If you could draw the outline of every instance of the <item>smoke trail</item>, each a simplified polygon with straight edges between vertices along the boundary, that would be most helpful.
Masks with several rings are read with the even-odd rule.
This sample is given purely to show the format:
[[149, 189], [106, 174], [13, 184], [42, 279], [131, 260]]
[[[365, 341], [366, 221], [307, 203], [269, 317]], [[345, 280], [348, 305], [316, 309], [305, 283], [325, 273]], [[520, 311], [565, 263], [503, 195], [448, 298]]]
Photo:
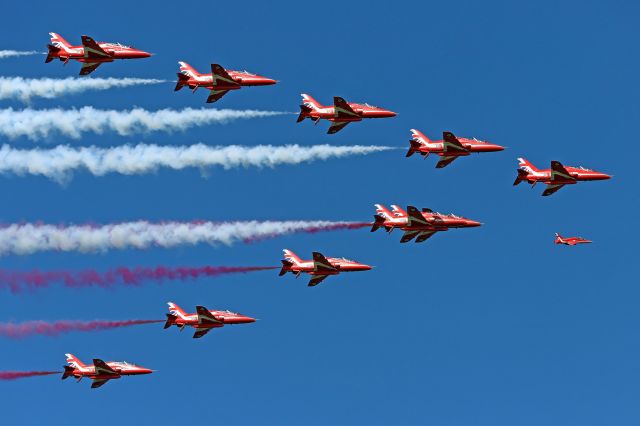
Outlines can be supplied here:
[[6, 50], [0, 50], [0, 59], [9, 58], [9, 57], [26, 56], [40, 54], [42, 54], [42, 52], [34, 51], [26, 51]]
[[204, 168], [216, 166], [228, 169], [239, 167], [273, 167], [284, 164], [292, 165], [301, 163], [355, 155], [363, 155], [393, 149], [389, 147], [379, 146], [334, 146], [328, 145], [302, 146], [296, 145], [274, 146], [270, 145], [254, 146], [209, 146], [202, 144], [187, 146], [164, 146], [140, 144], [135, 146], [123, 146], [110, 148], [88, 147], [74, 148], [67, 146], [58, 146], [52, 149], [16, 149], [8, 145], [0, 146], [0, 173], [5, 173], [42, 175], [60, 182], [68, 180], [74, 170], [85, 169], [95, 176], [100, 176], [110, 173], [119, 173], [128, 175], [148, 173], [163, 167], [179, 170], [190, 167]]
[[111, 88], [118, 88], [139, 85], [144, 85], [155, 84], [164, 82], [165, 80], [136, 78], [75, 78], [71, 77], [63, 79], [42, 78], [38, 79], [27, 79], [20, 77], [0, 77], [0, 99], [17, 99], [24, 102], [28, 102], [31, 98], [35, 97], [51, 99], [67, 95], [80, 93], [91, 90], [107, 90]]
[[17, 379], [38, 376], [42, 376], [49, 375], [58, 374], [61, 372], [55, 371], [32, 371], [28, 372], [8, 371], [0, 371], [0, 380], [15, 380]]
[[195, 279], [203, 276], [212, 277], [223, 275], [278, 269], [278, 267], [264, 266], [235, 267], [223, 266], [208, 266], [196, 268], [190, 267], [179, 267], [175, 268], [160, 266], [155, 268], [138, 267], [133, 269], [124, 267], [102, 272], [92, 269], [80, 271], [33, 271], [25, 272], [0, 270], [0, 287], [7, 287], [14, 293], [18, 293], [25, 289], [34, 290], [48, 287], [52, 284], [61, 283], [68, 287], [98, 287], [109, 288], [117, 285], [134, 286], [140, 285], [146, 281], [154, 281], [158, 283], [169, 281]]
[[89, 106], [78, 109], [30, 109], [16, 110], [12, 108], [0, 109], [0, 134], [10, 138], [15, 138], [23, 136], [32, 139], [45, 138], [54, 132], [73, 138], [79, 138], [83, 133], [90, 132], [101, 134], [107, 131], [113, 131], [121, 135], [159, 131], [169, 132], [178, 130], [182, 131], [195, 126], [201, 126], [217, 123], [226, 123], [234, 120], [267, 117], [288, 114], [284, 112], [249, 110], [211, 109], [203, 108], [199, 109], [187, 108], [180, 110], [166, 109], [151, 111], [140, 108], [136, 108], [129, 110], [101, 110]]
[[153, 246], [167, 248], [183, 245], [192, 245], [204, 243], [212, 245], [220, 244], [231, 245], [238, 242], [249, 242], [294, 233], [313, 233], [338, 230], [357, 229], [371, 225], [365, 222], [295, 221], [270, 221], [216, 222], [207, 221], [195, 222], [175, 222], [153, 223], [141, 221], [96, 226], [82, 225], [57, 226], [44, 224], [13, 224], [0, 227], [0, 255], [12, 254], [21, 255], [52, 250], [68, 252], [72, 251], [85, 252], [105, 252], [112, 249], [145, 249]]
[[19, 323], [0, 323], [0, 336], [17, 339], [35, 335], [57, 336], [61, 334], [76, 331], [88, 332], [99, 331], [145, 324], [164, 322], [164, 320], [133, 320], [111, 321], [96, 320], [92, 321], [57, 321], [53, 322], [41, 321], [30, 321]]

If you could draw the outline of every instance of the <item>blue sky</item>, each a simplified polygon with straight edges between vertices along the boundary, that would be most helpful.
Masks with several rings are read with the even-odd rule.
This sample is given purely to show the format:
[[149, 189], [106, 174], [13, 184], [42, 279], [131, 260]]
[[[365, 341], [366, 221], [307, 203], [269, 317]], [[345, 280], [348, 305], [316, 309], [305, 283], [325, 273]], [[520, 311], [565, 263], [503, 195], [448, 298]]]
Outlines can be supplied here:
[[[63, 365], [65, 351], [86, 359], [129, 360], [159, 371], [150, 376], [121, 379], [93, 392], [86, 381], [80, 384], [47, 377], [0, 383], [3, 421], [8, 424], [65, 424], [88, 421], [95, 425], [206, 422], [242, 425], [411, 424], [458, 425], [636, 425], [640, 418], [637, 400], [640, 380], [637, 242], [638, 238], [637, 143], [638, 104], [637, 3], [628, 1], [536, 2], [350, 2], [338, 5], [294, 2], [252, 2], [199, 5], [112, 1], [107, 3], [33, 1], [5, 4], [2, 49], [44, 49], [52, 30], [76, 44], [84, 33], [99, 40], [120, 41], [157, 54], [151, 59], [102, 65], [94, 76], [173, 78], [181, 59], [204, 71], [212, 61], [279, 79], [277, 86], [245, 89], [230, 94], [214, 107], [296, 111], [302, 91], [328, 103], [334, 94], [398, 111], [397, 118], [353, 124], [335, 136], [325, 135], [327, 124], [295, 123], [294, 115], [207, 126], [185, 132], [120, 137], [114, 134], [87, 135], [75, 142], [60, 136], [36, 143], [25, 139], [1, 140], [22, 147], [63, 144], [108, 146], [141, 142], [165, 144], [377, 144], [404, 148], [363, 157], [270, 169], [211, 170], [205, 178], [197, 169], [129, 177], [114, 175], [97, 178], [82, 172], [64, 187], [45, 178], [1, 176], [0, 222], [101, 223], [131, 220], [194, 220], [295, 219], [370, 220], [374, 203], [414, 204], [483, 221], [484, 227], [443, 233], [420, 245], [399, 245], [399, 235], [361, 231], [289, 236], [250, 245], [114, 251], [106, 254], [51, 253], [2, 257], [0, 266], [6, 270], [108, 268], [119, 266], [277, 265], [285, 246], [307, 257], [313, 249], [375, 265], [374, 271], [334, 277], [312, 290], [291, 276], [278, 278], [274, 272], [112, 290], [52, 288], [32, 294], [4, 294], [2, 320], [162, 318], [170, 299], [185, 307], [229, 308], [261, 319], [258, 323], [216, 330], [201, 340], [153, 325], [98, 333], [2, 341], [0, 363], [5, 370], [55, 369]], [[82, 94], [62, 99], [33, 101], [32, 107], [165, 108], [204, 107], [206, 93], [173, 92], [173, 82], [160, 85]], [[508, 146], [503, 152], [461, 159], [442, 171], [434, 169], [435, 159], [403, 158], [412, 127], [436, 138], [444, 129]], [[614, 174], [613, 180], [576, 185], [543, 199], [540, 188], [512, 187], [519, 155], [544, 168], [553, 159]], [[79, 64], [46, 63], [39, 56], [0, 60], [0, 75], [38, 78], [76, 76]], [[554, 232], [588, 237], [596, 243], [574, 248], [552, 245]]]

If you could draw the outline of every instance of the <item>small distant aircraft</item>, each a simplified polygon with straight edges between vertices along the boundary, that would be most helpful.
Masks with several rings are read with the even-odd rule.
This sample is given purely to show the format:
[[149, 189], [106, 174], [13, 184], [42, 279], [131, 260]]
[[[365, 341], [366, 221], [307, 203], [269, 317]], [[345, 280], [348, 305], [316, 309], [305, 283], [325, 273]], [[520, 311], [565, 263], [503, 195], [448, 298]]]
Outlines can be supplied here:
[[87, 377], [93, 380], [91, 388], [97, 388], [103, 385], [113, 379], [118, 379], [122, 376], [129, 375], [139, 375], [152, 373], [154, 371], [149, 369], [125, 362], [105, 362], [100, 359], [93, 359], [93, 365], [85, 365], [76, 357], [72, 354], [65, 354], [67, 358], [66, 361], [68, 365], [64, 367], [64, 371], [62, 376], [62, 380], [72, 376], [78, 379], [78, 383], [83, 377]]
[[307, 286], [315, 286], [331, 275], [337, 275], [343, 272], [363, 271], [372, 270], [371, 266], [343, 258], [327, 258], [319, 252], [313, 252], [313, 259], [305, 261], [301, 259], [291, 250], [285, 249], [284, 254], [285, 259], [281, 261], [283, 265], [279, 275], [282, 276], [289, 272], [293, 273], [298, 277], [302, 273], [313, 275]]
[[473, 153], [503, 151], [504, 147], [475, 139], [459, 138], [452, 133], [447, 131], [443, 132], [443, 140], [438, 140], [432, 141], [420, 131], [415, 129], [411, 129], [412, 135], [410, 142], [410, 147], [405, 156], [410, 158], [415, 152], [421, 155], [426, 159], [431, 152], [441, 157], [435, 168], [444, 168], [458, 158], [462, 156], [467, 156]]
[[48, 45], [48, 52], [45, 63], [48, 63], [57, 58], [66, 63], [72, 59], [82, 63], [79, 75], [87, 75], [94, 71], [103, 63], [108, 62], [112, 62], [117, 59], [137, 59], [151, 57], [150, 53], [117, 43], [105, 42], [97, 42], [91, 37], [84, 35], [81, 36], [82, 46], [73, 46], [58, 34], [54, 32], [50, 33], [52, 43]]
[[574, 246], [578, 244], [592, 243], [592, 241], [581, 237], [562, 237], [559, 233], [555, 233], [555, 244], [562, 244], [567, 245]]
[[366, 118], [385, 118], [397, 116], [397, 113], [367, 104], [347, 103], [342, 97], [334, 97], [334, 106], [323, 106], [310, 96], [306, 94], [302, 94], [302, 105], [300, 105], [300, 113], [296, 122], [302, 122], [305, 118], [309, 118], [317, 124], [321, 118], [332, 122], [327, 133], [332, 134], [336, 133], [352, 122], [361, 121]]
[[238, 71], [228, 70], [217, 64], [211, 64], [211, 74], [201, 74], [192, 67], [187, 62], [179, 61], [180, 71], [177, 75], [178, 80], [174, 90], [177, 91], [186, 86], [190, 88], [194, 92], [200, 87], [210, 90], [210, 94], [207, 99], [206, 103], [212, 103], [218, 101], [231, 90], [237, 90], [246, 86], [259, 86], [272, 85], [277, 83], [277, 81], [266, 77], [250, 73], [246, 71]]
[[573, 184], [582, 181], [602, 180], [611, 179], [610, 175], [581, 167], [577, 167], [563, 166], [559, 161], [551, 161], [551, 169], [538, 170], [532, 163], [523, 158], [518, 158], [519, 163], [518, 174], [513, 184], [514, 186], [524, 181], [530, 183], [533, 187], [537, 182], [541, 182], [547, 185], [547, 187], [541, 196], [549, 196], [561, 189], [564, 185]]
[[202, 306], [196, 306], [196, 314], [188, 314], [172, 301], [168, 303], [170, 313], [166, 314], [167, 319], [163, 329], [166, 329], [173, 325], [177, 326], [182, 331], [185, 326], [191, 326], [196, 330], [192, 338], [200, 338], [207, 334], [212, 328], [219, 328], [229, 324], [239, 324], [256, 322], [257, 321], [253, 318], [229, 311], [209, 310]]
[[405, 243], [414, 239], [417, 244], [425, 241], [438, 232], [446, 231], [450, 228], [478, 227], [482, 223], [451, 214], [448, 215], [435, 212], [428, 208], [423, 208], [421, 212], [414, 206], [408, 206], [406, 211], [396, 205], [391, 205], [392, 211], [388, 210], [384, 205], [379, 204], [375, 204], [376, 209], [376, 213], [372, 227], [370, 232], [374, 232], [380, 228], [384, 228], [390, 234], [396, 227], [405, 232], [399, 242]]

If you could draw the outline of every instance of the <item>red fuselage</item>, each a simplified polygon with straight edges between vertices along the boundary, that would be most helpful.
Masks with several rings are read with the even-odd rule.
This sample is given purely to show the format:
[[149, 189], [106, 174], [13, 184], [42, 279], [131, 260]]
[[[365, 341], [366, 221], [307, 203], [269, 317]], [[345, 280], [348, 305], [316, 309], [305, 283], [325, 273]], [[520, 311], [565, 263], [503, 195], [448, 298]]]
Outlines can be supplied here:
[[209, 310], [210, 314], [214, 316], [220, 323], [218, 324], [204, 323], [199, 323], [198, 316], [197, 314], [190, 314], [182, 316], [177, 315], [175, 319], [171, 324], [179, 327], [190, 326], [197, 329], [212, 328], [218, 328], [228, 324], [239, 324], [252, 323], [256, 321], [256, 319], [228, 311]]
[[366, 271], [372, 269], [371, 266], [354, 261], [343, 258], [333, 258], [329, 257], [327, 259], [331, 265], [337, 270], [333, 271], [324, 270], [319, 272], [315, 268], [313, 260], [303, 260], [286, 267], [285, 272], [291, 272], [295, 274], [302, 273], [306, 273], [312, 275], [337, 275], [342, 272]]

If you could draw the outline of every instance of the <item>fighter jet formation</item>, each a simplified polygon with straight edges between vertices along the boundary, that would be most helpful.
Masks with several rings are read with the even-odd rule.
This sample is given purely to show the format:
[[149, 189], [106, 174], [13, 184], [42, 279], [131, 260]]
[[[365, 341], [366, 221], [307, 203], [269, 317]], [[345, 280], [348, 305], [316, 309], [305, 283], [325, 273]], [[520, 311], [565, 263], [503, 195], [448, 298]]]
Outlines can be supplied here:
[[[402, 233], [399, 243], [423, 243], [438, 233], [454, 229], [479, 227], [483, 223], [453, 214], [441, 214], [429, 208], [419, 209], [411, 204], [404, 208], [392, 204], [390, 209], [381, 204], [375, 204], [375, 216], [370, 229], [371, 233], [383, 228], [390, 235], [396, 228]], [[66, 64], [70, 59], [81, 63], [80, 75], [87, 76], [102, 64], [119, 59], [138, 59], [151, 57], [150, 53], [117, 43], [98, 42], [86, 35], [81, 35], [82, 45], [73, 46], [57, 33], [50, 33], [51, 38], [45, 63], [58, 59]], [[174, 92], [186, 87], [195, 92], [201, 87], [209, 91], [206, 103], [216, 103], [230, 91], [245, 87], [275, 85], [277, 80], [245, 71], [226, 69], [217, 63], [210, 64], [211, 73], [202, 74], [184, 61], [180, 61]], [[364, 103], [351, 103], [338, 96], [333, 96], [333, 105], [323, 105], [307, 94], [303, 94], [297, 123], [309, 119], [317, 125], [322, 119], [330, 122], [327, 134], [335, 134], [351, 123], [371, 118], [391, 118], [397, 116], [396, 112]], [[415, 153], [426, 159], [432, 154], [438, 157], [436, 169], [445, 168], [461, 157], [468, 157], [475, 153], [492, 153], [505, 150], [503, 146], [474, 138], [457, 137], [451, 131], [443, 131], [441, 140], [432, 140], [419, 130], [411, 129], [410, 146], [404, 157], [412, 157]], [[587, 181], [611, 179], [611, 175], [581, 167], [565, 166], [557, 161], [551, 161], [550, 169], [538, 169], [531, 163], [521, 156], [514, 186], [526, 181], [533, 187], [539, 182], [547, 185], [541, 196], [550, 196], [565, 186]], [[327, 257], [317, 251], [312, 252], [312, 260], [303, 260], [290, 249], [285, 249], [279, 276], [290, 273], [298, 277], [305, 273], [310, 276], [308, 287], [315, 287], [329, 277], [347, 272], [371, 271], [372, 266], [342, 257]], [[194, 330], [193, 339], [200, 339], [212, 330], [233, 324], [247, 324], [256, 322], [255, 318], [226, 310], [211, 310], [201, 305], [195, 306], [195, 313], [188, 313], [173, 302], [169, 302], [164, 329], [175, 327], [182, 331], [188, 327]], [[123, 376], [151, 374], [153, 370], [126, 362], [103, 361], [97, 358], [87, 365], [71, 354], [66, 354], [68, 360], [61, 379], [73, 377], [80, 381], [85, 377], [92, 380], [91, 388], [101, 387], [109, 381]], [[563, 237], [556, 232], [554, 243], [572, 246], [593, 242], [582, 237]]]

